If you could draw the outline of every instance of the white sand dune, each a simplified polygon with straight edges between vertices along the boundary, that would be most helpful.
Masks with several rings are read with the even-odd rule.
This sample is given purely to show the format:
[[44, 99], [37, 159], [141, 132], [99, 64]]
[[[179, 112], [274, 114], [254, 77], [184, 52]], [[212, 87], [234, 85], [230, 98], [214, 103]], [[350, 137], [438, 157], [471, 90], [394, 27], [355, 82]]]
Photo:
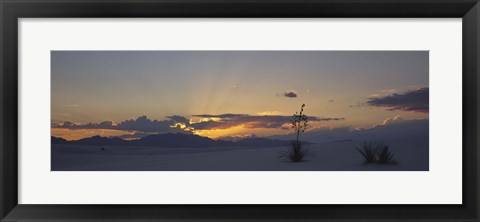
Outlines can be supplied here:
[[361, 157], [355, 148], [358, 142], [345, 142], [314, 144], [308, 145], [313, 154], [306, 162], [292, 163], [278, 157], [287, 147], [260, 148], [233, 147], [195, 148], [167, 148], [145, 147], [121, 147], [66, 145], [52, 144], [52, 171], [59, 171], [365, 171], [424, 171], [429, 169], [429, 163], [428, 140], [399, 140], [395, 141], [388, 141], [398, 163], [394, 165], [362, 164]]

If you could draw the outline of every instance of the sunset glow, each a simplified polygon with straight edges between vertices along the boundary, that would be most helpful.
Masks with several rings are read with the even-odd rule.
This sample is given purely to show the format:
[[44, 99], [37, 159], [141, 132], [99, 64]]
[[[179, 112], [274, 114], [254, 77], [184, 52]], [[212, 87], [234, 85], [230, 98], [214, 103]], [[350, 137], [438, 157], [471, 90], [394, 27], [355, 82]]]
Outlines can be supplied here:
[[302, 104], [306, 104], [305, 111], [309, 118], [308, 131], [330, 128], [369, 128], [382, 123], [391, 117], [406, 119], [428, 119], [428, 52], [415, 51], [407, 52], [367, 51], [363, 52], [301, 51], [108, 51], [99, 52], [77, 51], [53, 51], [52, 56], [52, 136], [73, 140], [95, 136], [114, 137], [134, 139], [153, 134], [176, 133], [194, 134], [215, 139], [228, 137], [237, 138], [252, 136], [266, 137], [291, 134], [290, 119]]
[[105, 137], [114, 137], [123, 135], [128, 134], [132, 134], [135, 132], [119, 130], [96, 129], [82, 129], [76, 130], [66, 129], [56, 128], [52, 128], [51, 133], [52, 136], [59, 137], [63, 138], [67, 140], [76, 140], [84, 138], [92, 137], [97, 135]]

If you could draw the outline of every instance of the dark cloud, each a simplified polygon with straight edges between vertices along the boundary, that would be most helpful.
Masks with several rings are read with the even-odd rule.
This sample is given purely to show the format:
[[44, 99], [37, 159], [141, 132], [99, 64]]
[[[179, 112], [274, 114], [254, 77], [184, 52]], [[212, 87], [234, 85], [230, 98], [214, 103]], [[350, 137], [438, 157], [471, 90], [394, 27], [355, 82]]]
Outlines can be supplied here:
[[283, 93], [283, 96], [290, 98], [295, 98], [297, 97], [297, 93], [294, 91], [287, 91]]
[[154, 133], [157, 132], [171, 132], [176, 130], [170, 127], [176, 123], [174, 120], [150, 120], [145, 116], [141, 116], [136, 119], [132, 119], [123, 121], [118, 124], [115, 124], [111, 121], [106, 121], [99, 123], [76, 124], [72, 122], [65, 122], [62, 124], [52, 124], [52, 128], [65, 128], [74, 130], [77, 129], [110, 129], [117, 130], [134, 131]]
[[192, 123], [193, 124], [189, 125], [195, 129], [200, 130], [220, 129], [227, 129], [236, 126], [240, 125], [242, 124], [234, 121], [226, 121], [224, 120], [220, 121], [216, 121], [210, 120], [208, 121]]
[[205, 114], [193, 115], [193, 117], [210, 118], [233, 118], [249, 116], [248, 114], [233, 114], [227, 113], [229, 114], [221, 114], [217, 115]]
[[[201, 122], [193, 123], [189, 125], [195, 129], [205, 130], [212, 129], [225, 129], [241, 125], [247, 128], [271, 128], [290, 129], [283, 127], [283, 125], [290, 122], [292, 117], [290, 116], [270, 115], [272, 116], [259, 115], [237, 114], [223, 114], [217, 115], [203, 114], [201, 115], [193, 115], [194, 117], [209, 118], [217, 118], [220, 120], [212, 120]], [[309, 121], [333, 121], [344, 120], [344, 118], [326, 118], [310, 116], [308, 118]]]
[[[227, 129], [237, 126], [242, 126], [248, 128], [269, 128], [288, 129], [290, 128], [283, 125], [290, 123], [292, 117], [276, 115], [268, 116], [241, 114], [223, 114], [217, 115], [203, 114], [201, 115], [193, 115], [193, 117], [207, 118], [207, 121], [193, 122], [191, 124], [189, 119], [180, 115], [167, 116], [165, 120], [153, 120], [149, 119], [145, 116], [141, 116], [135, 119], [126, 120], [116, 124], [111, 121], [106, 121], [98, 123], [77, 124], [72, 122], [65, 122], [61, 124], [52, 123], [52, 128], [63, 128], [75, 130], [78, 129], [106, 129], [132, 131], [146, 133], [187, 132], [193, 130]], [[326, 118], [310, 116], [308, 118], [309, 121], [334, 121], [343, 120], [343, 118]], [[125, 139], [130, 136], [125, 135]]]
[[331, 99], [327, 101], [331, 102], [334, 102], [336, 100]]
[[125, 130], [135, 131], [148, 132], [156, 132], [169, 131], [171, 127], [170, 126], [174, 124], [174, 120], [160, 120], [162, 121], [154, 120], [152, 121], [145, 116], [141, 116], [134, 120], [133, 119], [124, 121], [120, 123], [116, 126], [116, 129]]
[[186, 118], [186, 117], [178, 115], [174, 115], [170, 116], [165, 117], [169, 119], [170, 119], [178, 123], [189, 123], [189, 119]]
[[383, 97], [379, 97], [371, 98], [367, 102], [367, 104], [372, 106], [379, 107], [387, 108], [389, 110], [398, 110], [415, 112], [424, 113], [429, 113], [429, 87], [424, 87], [426, 88], [421, 88], [416, 90], [408, 91], [404, 93], [398, 94], [394, 93], [394, 94]]
[[52, 128], [59, 128], [78, 129], [114, 129], [115, 127], [113, 122], [111, 121], [106, 121], [98, 123], [97, 123], [77, 124], [69, 121], [66, 121], [62, 124], [54, 123], [52, 124]]

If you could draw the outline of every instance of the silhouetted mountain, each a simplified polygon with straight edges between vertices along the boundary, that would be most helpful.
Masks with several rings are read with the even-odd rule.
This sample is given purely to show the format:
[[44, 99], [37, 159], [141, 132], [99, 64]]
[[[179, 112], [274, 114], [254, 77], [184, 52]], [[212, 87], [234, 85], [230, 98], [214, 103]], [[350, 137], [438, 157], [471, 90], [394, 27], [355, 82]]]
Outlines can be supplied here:
[[289, 144], [288, 141], [265, 139], [267, 138], [253, 138], [243, 139], [236, 142], [221, 140], [214, 140], [207, 137], [202, 137], [197, 135], [177, 133], [170, 133], [166, 134], [161, 134], [151, 135], [135, 140], [124, 140], [117, 137], [110, 138], [106, 137], [96, 136], [72, 141], [68, 141], [61, 138], [52, 137], [52, 144], [62, 144], [85, 145], [108, 146], [138, 146], [161, 147], [271, 147], [284, 146]]
[[196, 135], [177, 133], [175, 134], [171, 133], [166, 134], [150, 135], [137, 140], [132, 141], [134, 145], [141, 146], [166, 147], [204, 147], [227, 146], [232, 146], [233, 142], [226, 141], [220, 140], [214, 140], [209, 138]]
[[93, 137], [81, 139], [76, 141], [72, 141], [71, 140], [72, 144], [81, 145], [90, 145], [109, 146], [129, 145], [130, 141], [119, 139], [121, 138], [115, 137], [111, 138], [98, 136], [93, 136]]
[[70, 142], [62, 138], [52, 136], [51, 139], [51, 143], [54, 144], [66, 144]]

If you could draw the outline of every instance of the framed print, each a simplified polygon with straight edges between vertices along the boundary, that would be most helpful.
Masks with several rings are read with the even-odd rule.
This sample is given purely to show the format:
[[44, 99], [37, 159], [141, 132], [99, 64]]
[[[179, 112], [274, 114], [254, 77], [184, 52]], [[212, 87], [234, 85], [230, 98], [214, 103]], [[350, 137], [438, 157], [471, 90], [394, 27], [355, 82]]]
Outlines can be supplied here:
[[[428, 51], [51, 51], [51, 171], [369, 171], [429, 171], [429, 122]], [[369, 85], [383, 84], [387, 88], [369, 96], [365, 102], [362, 96], [357, 97]], [[131, 119], [119, 120], [124, 115], [131, 112], [165, 116], [159, 120], [143, 115]], [[120, 116], [114, 120], [108, 119], [97, 122], [90, 121], [104, 114]], [[113, 81], [119, 74], [126, 85]], [[310, 110], [327, 116], [307, 115]], [[307, 84], [326, 80], [324, 85]], [[86, 117], [82, 124], [81, 117], [88, 113], [93, 117]], [[132, 111], [127, 108], [132, 103], [136, 104]], [[385, 74], [385, 69], [392, 70], [392, 74]], [[404, 67], [393, 71], [392, 66]], [[331, 89], [326, 85], [339, 85]], [[163, 74], [150, 76], [158, 71]], [[403, 92], [395, 92], [404, 86]], [[368, 73], [361, 76], [357, 72]], [[264, 104], [269, 100], [274, 104]], [[119, 100], [111, 103], [106, 101]]]
[[398, 221], [478, 221], [478, 175], [479, 165], [478, 142], [478, 51], [479, 6], [477, 1], [309, 1], [303, 2], [283, 1], [259, 2], [213, 1], [47, 1], [1, 1], [2, 20], [1, 169], [1, 221], [41, 221], [150, 220], [169, 221], [186, 220], [356, 221], [373, 220]]

